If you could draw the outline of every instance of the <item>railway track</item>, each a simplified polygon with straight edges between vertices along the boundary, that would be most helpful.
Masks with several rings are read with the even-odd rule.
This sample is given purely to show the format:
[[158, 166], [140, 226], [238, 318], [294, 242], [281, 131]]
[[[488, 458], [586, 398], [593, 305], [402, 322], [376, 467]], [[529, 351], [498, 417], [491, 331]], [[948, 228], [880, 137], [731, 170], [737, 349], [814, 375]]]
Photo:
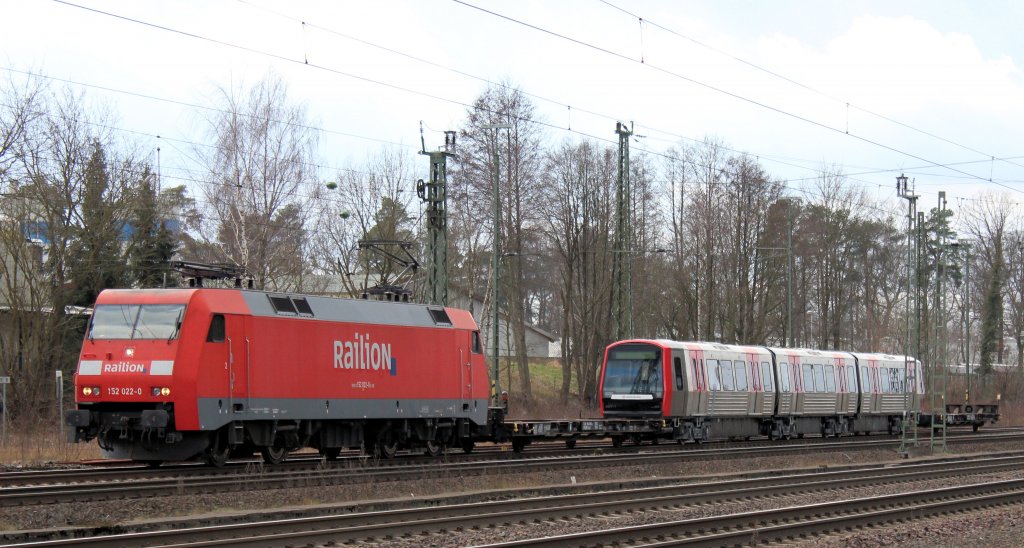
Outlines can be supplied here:
[[[395, 459], [379, 459], [353, 451], [345, 453], [336, 461], [326, 462], [315, 453], [296, 453], [281, 465], [267, 466], [258, 459], [233, 460], [223, 468], [213, 468], [201, 463], [177, 463], [154, 468], [125, 461], [90, 461], [86, 463], [68, 463], [77, 468], [0, 472], [0, 485], [5, 487], [26, 486], [54, 486], [87, 482], [125, 482], [137, 479], [180, 478], [184, 476], [207, 477], [235, 476], [294, 470], [322, 470], [326, 468], [399, 468], [421, 464], [489, 462], [499, 460], [512, 462], [598, 455], [634, 455], [639, 453], [702, 454], [721, 450], [750, 449], [819, 446], [882, 446], [899, 445], [899, 438], [878, 436], [855, 438], [826, 438], [812, 437], [790, 440], [757, 440], [738, 442], [709, 442], [702, 445], [650, 444], [613, 448], [608, 441], [581, 441], [572, 449], [565, 448], [564, 442], [543, 442], [530, 446], [526, 453], [516, 454], [506, 445], [480, 446], [471, 455], [453, 451], [438, 458], [406, 453]], [[1011, 441], [1015, 435], [1024, 441], [1024, 428], [999, 428], [980, 433], [953, 433], [948, 438], [951, 443]]]
[[619, 482], [584, 486], [534, 489], [523, 492], [506, 492], [503, 500], [472, 500], [455, 504], [439, 498], [413, 507], [360, 512], [347, 505], [322, 508], [307, 515], [291, 513], [284, 517], [253, 516], [226, 518], [210, 524], [211, 519], [170, 521], [142, 526], [150, 529], [94, 536], [40, 539], [27, 536], [4, 535], [1, 539], [12, 546], [128, 545], [149, 546], [267, 546], [344, 543], [430, 542], [435, 534], [450, 536], [459, 531], [490, 531], [492, 536], [507, 536], [510, 529], [521, 538], [524, 524], [551, 523], [584, 523], [587, 531], [507, 541], [499, 546], [585, 546], [627, 542], [633, 545], [718, 545], [790, 538], [926, 516], [942, 512], [1024, 501], [1024, 480], [974, 481], [968, 485], [927, 489], [880, 496], [705, 517], [637, 526], [599, 527], [606, 519], [637, 512], [670, 512], [689, 507], [827, 493], [830, 498], [841, 498], [844, 491], [865, 487], [896, 486], [954, 477], [978, 479], [1024, 470], [1024, 452], [1015, 455], [892, 465], [851, 466], [843, 470], [818, 470], [780, 475], [769, 473], [710, 483], [692, 483], [690, 478], [663, 478], [659, 484], [622, 489]]
[[[818, 452], [892, 448], [899, 445], [899, 440], [891, 438], [846, 438], [841, 440], [827, 439], [811, 439], [783, 444], [758, 445], [744, 444], [718, 448], [699, 448], [695, 446], [642, 446], [633, 451], [618, 451], [607, 453], [556, 452], [531, 456], [508, 454], [501, 458], [443, 461], [424, 459], [379, 460], [363, 458], [332, 463], [316, 459], [274, 467], [255, 462], [244, 463], [222, 469], [193, 465], [155, 470], [143, 467], [128, 467], [9, 473], [0, 476], [0, 507], [198, 494], [404, 481], [433, 477], [461, 477], [494, 474], [520, 474], [539, 471], [572, 470], [584, 468], [649, 465], [694, 460], [753, 458], [772, 455], [802, 454], [810, 450]], [[1021, 434], [965, 434], [949, 437], [949, 443], [976, 443], [1021, 440]]]

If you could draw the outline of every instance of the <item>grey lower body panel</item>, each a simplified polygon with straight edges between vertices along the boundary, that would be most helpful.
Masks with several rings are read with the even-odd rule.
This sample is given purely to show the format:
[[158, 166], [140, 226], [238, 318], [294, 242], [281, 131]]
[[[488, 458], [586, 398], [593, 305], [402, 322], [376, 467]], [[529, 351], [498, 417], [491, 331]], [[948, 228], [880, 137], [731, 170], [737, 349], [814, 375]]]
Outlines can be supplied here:
[[208, 431], [216, 430], [232, 421], [357, 421], [382, 420], [467, 419], [478, 425], [486, 424], [488, 403], [486, 399], [472, 400], [438, 399], [301, 399], [279, 398], [238, 398], [231, 400], [212, 398], [201, 398], [197, 401], [200, 430]]

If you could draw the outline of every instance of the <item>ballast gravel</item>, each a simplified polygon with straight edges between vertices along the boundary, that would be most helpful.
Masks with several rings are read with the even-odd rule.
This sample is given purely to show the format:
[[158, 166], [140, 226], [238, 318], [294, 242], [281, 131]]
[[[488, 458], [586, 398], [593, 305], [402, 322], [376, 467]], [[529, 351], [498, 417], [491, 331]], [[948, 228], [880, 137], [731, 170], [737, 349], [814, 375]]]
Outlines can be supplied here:
[[[44, 505], [21, 508], [0, 508], [0, 531], [87, 527], [118, 531], [122, 525], [150, 520], [204, 516], [243, 515], [275, 509], [292, 509], [299, 511], [309, 506], [386, 499], [412, 502], [454, 493], [486, 493], [502, 489], [620, 481], [625, 488], [629, 481], [681, 475], [695, 480], [732, 473], [903, 461], [890, 450], [852, 450], [847, 452], [806, 453], [801, 456], [772, 456], [749, 459], [737, 458], [682, 462], [672, 465], [646, 465], [587, 468], [569, 472], [500, 473], [475, 477], [436, 477], [414, 481], [345, 485], [312, 485], [300, 488], [241, 491], [214, 494], [180, 495], [139, 499]], [[581, 519], [535, 522], [401, 538], [365, 539], [372, 544], [392, 546], [467, 546], [605, 528], [689, 519], [757, 509], [769, 509], [902, 492], [936, 486], [948, 486], [1024, 477], [1024, 472], [1012, 472], [971, 476], [809, 494], [589, 517]], [[808, 539], [802, 543], [811, 546], [885, 546], [896, 545], [926, 548], [973, 545], [991, 547], [1024, 545], [1024, 504], [953, 515]], [[1024, 450], [1024, 441], [950, 446], [953, 454], [982, 454]]]

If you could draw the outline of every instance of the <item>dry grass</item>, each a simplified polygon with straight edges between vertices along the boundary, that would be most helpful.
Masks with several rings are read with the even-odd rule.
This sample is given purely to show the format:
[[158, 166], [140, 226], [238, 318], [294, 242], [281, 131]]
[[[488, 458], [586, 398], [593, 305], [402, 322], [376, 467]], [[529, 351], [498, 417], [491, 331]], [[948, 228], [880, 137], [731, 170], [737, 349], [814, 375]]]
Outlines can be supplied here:
[[15, 468], [21, 466], [29, 466], [36, 467], [54, 463], [77, 462], [85, 460], [102, 458], [96, 442], [71, 444], [66, 442], [61, 436], [59, 428], [47, 429], [37, 426], [30, 428], [18, 428], [9, 424], [6, 437], [0, 444], [0, 468]]

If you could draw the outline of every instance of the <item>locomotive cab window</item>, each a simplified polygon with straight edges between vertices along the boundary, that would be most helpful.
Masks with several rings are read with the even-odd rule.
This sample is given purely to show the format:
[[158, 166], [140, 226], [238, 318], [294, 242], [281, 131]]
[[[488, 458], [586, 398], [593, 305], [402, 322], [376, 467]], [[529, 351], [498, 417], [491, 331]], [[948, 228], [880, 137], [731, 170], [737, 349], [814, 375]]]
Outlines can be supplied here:
[[225, 317], [221, 314], [215, 314], [211, 320], [207, 338], [207, 342], [224, 342], [225, 338]]
[[126, 304], [122, 305], [96, 305], [86, 336], [91, 340], [99, 339], [110, 340], [173, 340], [178, 338], [185, 310], [185, 304], [153, 304], [139, 305]]
[[472, 331], [472, 353], [477, 354], [483, 354], [479, 331]]

